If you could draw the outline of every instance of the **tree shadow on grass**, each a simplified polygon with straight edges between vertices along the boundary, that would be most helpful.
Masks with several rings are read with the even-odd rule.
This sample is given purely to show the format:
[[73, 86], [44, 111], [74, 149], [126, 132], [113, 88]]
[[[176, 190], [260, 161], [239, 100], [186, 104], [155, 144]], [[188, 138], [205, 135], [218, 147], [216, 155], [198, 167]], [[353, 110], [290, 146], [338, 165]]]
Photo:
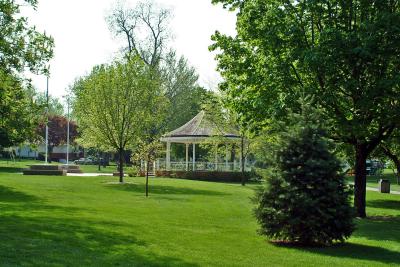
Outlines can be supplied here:
[[[400, 252], [383, 248], [384, 243], [381, 243], [383, 247], [369, 245], [349, 243], [345, 243], [341, 244], [337, 244], [330, 247], [315, 247], [311, 248], [303, 247], [297, 247], [292, 245], [280, 244], [276, 244], [276, 245], [314, 253], [335, 257], [346, 258], [379, 262], [383, 263], [400, 265]], [[377, 241], [385, 241], [400, 242], [400, 216], [376, 216], [363, 219], [359, 219], [357, 222], [357, 228], [353, 235], [355, 237], [359, 237]], [[386, 201], [369, 201], [379, 208], [388, 207], [392, 208], [393, 202], [392, 200]]]
[[360, 220], [357, 225], [357, 229], [353, 235], [357, 237], [361, 237], [373, 240], [380, 241], [386, 240], [400, 243], [400, 216], [375, 216], [364, 219]]
[[24, 168], [16, 167], [6, 167], [2, 166], [4, 167], [0, 167], [0, 173], [20, 173], [22, 172]]
[[111, 225], [107, 222], [47, 217], [34, 217], [0, 216], [0, 236], [2, 241], [0, 245], [0, 265], [30, 266], [197, 266], [173, 257], [160, 256], [148, 251], [146, 242], [137, 239], [130, 233], [123, 234], [113, 230], [119, 227], [115, 222]]
[[277, 246], [318, 254], [326, 256], [341, 258], [347, 258], [357, 260], [364, 260], [396, 265], [400, 264], [400, 252], [390, 250], [380, 247], [360, 244], [348, 243], [342, 244], [337, 244], [330, 247], [313, 247], [309, 248], [305, 247], [297, 247], [299, 246], [277, 244]]
[[50, 205], [38, 198], [0, 185], [0, 266], [7, 266], [197, 266], [176, 258], [158, 255], [147, 248], [146, 242], [138, 239], [128, 230], [133, 227], [129, 224], [123, 224], [117, 221], [109, 221], [90, 219], [78, 216], [83, 209], [72, 207], [65, 207]]
[[378, 199], [376, 200], [369, 200], [367, 203], [367, 207], [370, 207], [382, 209], [390, 209], [395, 210], [400, 212], [400, 200], [390, 200]]
[[[179, 187], [159, 185], [149, 185], [149, 194], [172, 195], [195, 195], [216, 196], [220, 196], [229, 195], [229, 194], [222, 192], [210, 190], [195, 189], [184, 187]], [[106, 186], [113, 189], [131, 192], [140, 193], [145, 193], [145, 186], [141, 184], [107, 184]]]
[[38, 201], [39, 199], [35, 196], [31, 195], [21, 192], [15, 190], [9, 187], [7, 187], [0, 185], [0, 202], [25, 202]]

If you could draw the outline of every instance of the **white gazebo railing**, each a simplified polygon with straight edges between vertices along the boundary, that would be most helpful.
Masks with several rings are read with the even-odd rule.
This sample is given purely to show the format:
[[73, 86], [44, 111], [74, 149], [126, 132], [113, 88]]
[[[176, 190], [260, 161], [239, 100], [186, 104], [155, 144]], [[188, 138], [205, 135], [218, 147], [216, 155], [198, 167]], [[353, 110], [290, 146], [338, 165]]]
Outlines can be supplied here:
[[[166, 159], [157, 159], [155, 163], [156, 170], [184, 171], [214, 171], [233, 172], [237, 172], [241, 171], [241, 166], [240, 162], [217, 163], [211, 162], [201, 161], [197, 161], [193, 166], [192, 162], [187, 166], [185, 161], [170, 161], [169, 169], [167, 169]], [[246, 161], [245, 170], [248, 171], [252, 168]]]

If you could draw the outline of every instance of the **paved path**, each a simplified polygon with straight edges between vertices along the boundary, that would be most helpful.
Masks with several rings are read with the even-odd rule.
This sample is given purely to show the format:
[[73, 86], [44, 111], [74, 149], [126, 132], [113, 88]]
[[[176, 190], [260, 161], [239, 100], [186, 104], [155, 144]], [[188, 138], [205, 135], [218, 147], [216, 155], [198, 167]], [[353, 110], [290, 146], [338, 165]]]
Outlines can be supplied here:
[[[372, 191], [378, 192], [379, 191], [378, 188], [370, 187], [366, 187], [367, 190]], [[391, 194], [400, 195], [400, 192], [399, 191], [395, 191], [391, 190], [390, 193]]]
[[110, 173], [67, 173], [67, 176], [72, 176], [85, 177], [89, 177], [106, 176], [111, 176], [114, 174]]
[[[373, 191], [378, 192], [379, 190], [378, 188], [372, 187], [368, 187], [367, 185], [366, 189], [369, 191]], [[391, 194], [400, 195], [400, 192], [398, 191], [391, 190], [390, 193]], [[349, 184], [354, 185], [354, 183], [352, 182]]]

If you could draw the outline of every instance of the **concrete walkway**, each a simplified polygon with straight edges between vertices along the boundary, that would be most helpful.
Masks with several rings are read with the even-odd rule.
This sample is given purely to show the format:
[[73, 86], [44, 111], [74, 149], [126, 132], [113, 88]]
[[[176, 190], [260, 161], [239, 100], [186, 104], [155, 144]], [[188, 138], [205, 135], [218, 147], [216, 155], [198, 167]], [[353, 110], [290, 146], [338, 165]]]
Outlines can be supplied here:
[[110, 173], [67, 173], [67, 176], [71, 176], [84, 177], [89, 177], [106, 176], [111, 176], [114, 174]]
[[[371, 187], [367, 187], [365, 188], [369, 191], [373, 191], [377, 192], [379, 191], [378, 188]], [[400, 192], [399, 191], [395, 191], [391, 190], [390, 193], [391, 194], [400, 195]]]
[[[374, 187], [369, 187], [367, 186], [366, 188], [368, 191], [372, 191], [379, 192], [379, 189]], [[391, 194], [400, 195], [400, 192], [398, 191], [391, 190], [390, 193]], [[349, 184], [354, 185], [354, 183], [352, 182]]]

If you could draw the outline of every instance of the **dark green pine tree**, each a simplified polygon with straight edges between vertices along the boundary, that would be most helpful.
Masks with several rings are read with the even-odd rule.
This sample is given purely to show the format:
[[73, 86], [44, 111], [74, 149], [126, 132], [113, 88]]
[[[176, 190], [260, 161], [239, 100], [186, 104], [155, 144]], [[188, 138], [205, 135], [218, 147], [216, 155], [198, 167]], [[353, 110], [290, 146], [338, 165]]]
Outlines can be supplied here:
[[335, 241], [342, 242], [351, 235], [354, 229], [353, 218], [353, 210], [350, 204], [351, 191], [347, 186], [341, 171], [340, 163], [333, 154], [329, 152], [328, 142], [324, 137], [323, 131], [312, 122], [300, 119], [295, 127], [282, 137], [280, 149], [275, 153], [275, 164], [267, 181], [265, 189], [259, 192], [256, 198], [257, 204], [255, 211], [256, 218], [261, 226], [260, 233], [269, 237], [273, 240], [307, 244], [330, 244]]

